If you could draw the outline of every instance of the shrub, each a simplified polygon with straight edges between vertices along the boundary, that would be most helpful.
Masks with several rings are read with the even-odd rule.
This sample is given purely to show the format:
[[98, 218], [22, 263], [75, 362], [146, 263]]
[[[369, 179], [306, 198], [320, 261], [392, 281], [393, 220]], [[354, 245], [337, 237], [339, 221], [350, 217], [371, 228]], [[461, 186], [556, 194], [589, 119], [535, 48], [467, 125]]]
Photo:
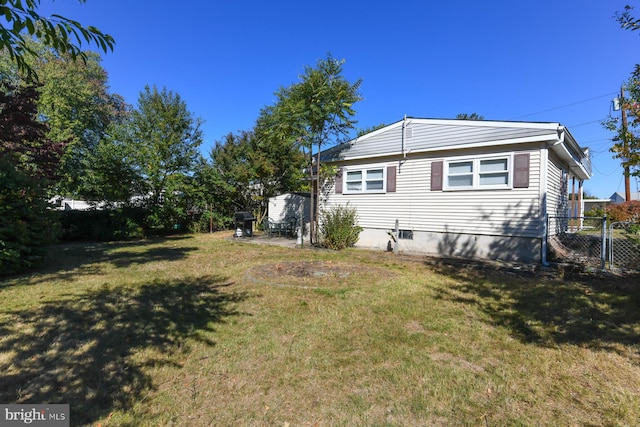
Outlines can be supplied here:
[[584, 215], [585, 218], [597, 218], [599, 219], [603, 217], [606, 213], [606, 209], [599, 207], [595, 207], [590, 210], [585, 212]]
[[0, 275], [17, 273], [36, 266], [42, 259], [45, 253], [47, 246], [57, 238], [57, 228], [47, 204], [42, 190], [34, 179], [16, 170], [13, 165], [0, 157]]
[[67, 241], [107, 241], [130, 240], [139, 239], [145, 237], [144, 227], [145, 217], [145, 210], [138, 208], [119, 208], [117, 209], [94, 210], [84, 211], [63, 211], [59, 213], [59, 218], [62, 230], [62, 240]]
[[338, 250], [354, 246], [358, 239], [360, 232], [364, 229], [357, 225], [358, 219], [357, 210], [347, 204], [346, 206], [338, 205], [334, 206], [328, 210], [322, 210], [322, 215], [320, 227], [321, 239], [321, 245], [327, 248]]
[[640, 221], [640, 201], [631, 201], [618, 204], [612, 204], [607, 207], [607, 211], [608, 221], [615, 222]]
[[233, 224], [233, 218], [217, 212], [206, 211], [199, 214], [192, 215], [192, 219], [189, 223], [188, 228], [189, 232], [194, 233], [209, 232], [212, 225], [213, 231], [223, 230], [228, 228], [229, 224]]

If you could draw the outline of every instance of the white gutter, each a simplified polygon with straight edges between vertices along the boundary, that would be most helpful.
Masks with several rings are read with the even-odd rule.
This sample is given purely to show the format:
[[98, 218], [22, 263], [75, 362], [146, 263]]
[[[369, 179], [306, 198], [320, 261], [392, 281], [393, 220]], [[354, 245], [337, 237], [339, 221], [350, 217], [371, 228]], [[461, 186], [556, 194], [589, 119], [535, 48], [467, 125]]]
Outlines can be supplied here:
[[586, 170], [581, 162], [576, 159], [568, 149], [565, 140], [566, 127], [560, 126], [560, 135], [557, 141], [550, 145], [549, 149], [553, 150], [559, 157], [569, 163], [569, 169], [572, 173], [575, 176], [582, 180], [590, 179], [590, 173]]

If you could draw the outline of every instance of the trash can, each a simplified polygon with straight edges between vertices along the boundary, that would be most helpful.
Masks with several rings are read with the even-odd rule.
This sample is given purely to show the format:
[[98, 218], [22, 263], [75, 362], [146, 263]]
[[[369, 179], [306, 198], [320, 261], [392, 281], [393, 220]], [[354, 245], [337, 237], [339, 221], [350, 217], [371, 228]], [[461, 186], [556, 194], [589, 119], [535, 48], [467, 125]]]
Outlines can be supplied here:
[[235, 229], [242, 229], [242, 236], [247, 237], [253, 237], [253, 223], [256, 219], [251, 212], [242, 211], [235, 213]]

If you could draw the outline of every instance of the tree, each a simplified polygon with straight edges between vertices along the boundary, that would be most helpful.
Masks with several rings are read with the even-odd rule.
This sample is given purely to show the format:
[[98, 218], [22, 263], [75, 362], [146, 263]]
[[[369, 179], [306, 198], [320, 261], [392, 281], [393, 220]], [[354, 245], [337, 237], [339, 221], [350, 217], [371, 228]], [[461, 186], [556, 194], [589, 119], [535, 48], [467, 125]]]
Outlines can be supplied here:
[[[0, 0], [0, 14], [6, 22], [0, 25], [0, 51], [6, 51], [11, 59], [15, 62], [19, 69], [33, 79], [37, 79], [37, 75], [27, 59], [28, 56], [36, 56], [36, 53], [28, 43], [29, 36], [34, 36], [41, 40], [48, 47], [61, 54], [67, 54], [74, 60], [78, 59], [87, 60], [87, 54], [82, 49], [82, 43], [94, 43], [105, 52], [112, 50], [115, 43], [113, 37], [92, 26], [83, 27], [79, 22], [55, 14], [50, 18], [43, 17], [38, 14], [37, 9], [40, 4], [40, 0]], [[87, 0], [77, 0], [82, 4]]]
[[48, 128], [46, 124], [38, 121], [37, 101], [39, 94], [35, 86], [18, 88], [8, 86], [0, 82], [0, 156], [11, 162], [20, 173], [30, 176], [40, 181], [43, 188], [52, 183], [57, 176], [59, 162], [65, 147], [64, 142], [54, 142], [46, 138]]
[[197, 180], [206, 181], [207, 185], [203, 186], [207, 191], [205, 203], [214, 204], [221, 218], [232, 218], [233, 211], [250, 211], [254, 213], [259, 223], [263, 220], [267, 210], [268, 199], [283, 192], [300, 190], [303, 183], [302, 173], [305, 162], [304, 155], [295, 145], [273, 139], [269, 131], [271, 116], [270, 109], [264, 109], [254, 129], [237, 134], [229, 133], [222, 141], [218, 141], [210, 153], [211, 163], [201, 168]]
[[211, 188], [213, 198], [209, 199], [225, 217], [232, 219], [234, 211], [255, 211], [258, 207], [259, 188], [254, 184], [258, 177], [257, 165], [252, 161], [251, 144], [255, 137], [253, 133], [244, 131], [238, 134], [228, 133], [221, 142], [217, 140], [210, 153], [211, 165], [211, 177], [215, 182], [218, 188]]
[[[326, 59], [318, 61], [315, 68], [307, 66], [299, 82], [276, 92], [277, 102], [273, 111], [273, 120], [276, 136], [284, 141], [295, 141], [303, 147], [309, 157], [309, 172], [311, 187], [311, 205], [316, 207], [311, 219], [311, 238], [313, 244], [315, 237], [318, 203], [313, 202], [322, 181], [322, 170], [320, 162], [320, 152], [323, 145], [334, 144], [348, 137], [355, 124], [353, 105], [362, 99], [359, 93], [361, 79], [352, 84], [342, 75], [344, 60], [338, 60], [329, 55]], [[315, 147], [317, 154], [314, 161], [313, 152]]]
[[36, 65], [42, 84], [39, 106], [39, 114], [42, 120], [46, 121], [50, 129], [48, 136], [54, 141], [67, 141], [67, 149], [61, 165], [60, 173], [62, 178], [57, 189], [59, 193], [77, 195], [85, 193], [84, 179], [91, 166], [86, 160], [95, 151], [98, 143], [104, 135], [110, 123], [121, 119], [128, 107], [121, 96], [109, 92], [107, 73], [100, 64], [100, 57], [94, 53], [88, 53], [86, 62], [73, 61], [67, 57], [56, 57], [41, 61]]
[[47, 126], [37, 120], [37, 102], [38, 92], [35, 87], [25, 88], [12, 88], [1, 82], [0, 87], [0, 183], [0, 263], [0, 274], [17, 272], [32, 266], [41, 260], [47, 245], [55, 239], [51, 217], [52, 212], [48, 208], [46, 189], [56, 176], [57, 166], [63, 150], [63, 144], [54, 143], [46, 138]]
[[461, 120], [474, 120], [479, 121], [484, 120], [484, 116], [478, 114], [474, 112], [470, 114], [464, 113], [457, 114], [456, 119]]
[[[54, 52], [36, 39], [25, 40], [32, 51], [37, 52], [37, 56], [24, 59], [39, 76], [38, 119], [47, 124], [49, 140], [66, 143], [66, 151], [59, 168], [60, 179], [56, 184], [55, 190], [61, 195], [86, 196], [84, 181], [90, 169], [86, 159], [96, 150], [97, 143], [104, 134], [109, 123], [122, 117], [127, 107], [121, 96], [109, 93], [107, 74], [100, 63], [101, 59], [97, 53], [86, 52], [86, 61], [75, 61], [68, 55]], [[17, 85], [29, 86], [29, 79], [21, 73], [7, 55], [0, 53], [0, 73], [7, 77]]]
[[[110, 173], [111, 165], [117, 166], [117, 156], [122, 156], [122, 161], [118, 166], [125, 175], [117, 194], [128, 196], [136, 193], [137, 201], [149, 210], [150, 225], [167, 229], [183, 221], [188, 208], [185, 194], [190, 185], [189, 181], [199, 157], [199, 147], [202, 143], [201, 119], [193, 117], [186, 104], [179, 95], [165, 89], [160, 91], [155, 87], [146, 86], [139, 96], [137, 108], [132, 111], [129, 118], [113, 126], [110, 133], [100, 145], [102, 156], [95, 158], [97, 167], [102, 168], [102, 174], [96, 174], [96, 180], [104, 184], [102, 188], [106, 188], [117, 178]], [[106, 161], [106, 164], [100, 164], [100, 160]]]
[[[614, 158], [619, 159], [620, 163], [624, 170], [626, 180], [630, 176], [640, 176], [640, 138], [637, 134], [640, 124], [639, 113], [637, 105], [640, 100], [639, 94], [640, 88], [638, 79], [632, 76], [632, 79], [623, 86], [622, 92], [628, 92], [627, 98], [621, 95], [618, 99], [623, 115], [622, 119], [614, 118], [607, 119], [603, 124], [606, 128], [614, 132], [612, 140], [613, 144], [610, 149]], [[626, 119], [627, 114], [630, 120]]]
[[640, 19], [633, 16], [631, 13], [634, 7], [630, 5], [626, 5], [623, 12], [618, 11], [615, 15], [616, 20], [620, 23], [621, 28], [626, 29], [633, 31], [640, 29]]
[[99, 201], [107, 205], [130, 205], [135, 195], [142, 194], [143, 190], [139, 184], [142, 180], [138, 177], [135, 150], [128, 142], [128, 134], [130, 127], [126, 120], [121, 120], [113, 123], [105, 130], [105, 134], [83, 161], [88, 166], [85, 170], [83, 177], [82, 195], [89, 200]]
[[305, 155], [299, 148], [299, 144], [292, 138], [275, 138], [271, 130], [276, 124], [277, 118], [273, 108], [264, 108], [261, 112], [253, 131], [255, 137], [251, 139], [250, 160], [255, 166], [257, 174], [255, 182], [260, 186], [260, 205], [257, 213], [259, 220], [267, 210], [268, 198], [286, 192], [299, 191], [304, 188], [304, 177]]
[[357, 132], [357, 137], [363, 136], [367, 134], [383, 128], [387, 125], [383, 123], [377, 125], [365, 128], [359, 129]]
[[[603, 123], [604, 127], [616, 133], [612, 139], [614, 143], [610, 149], [614, 158], [620, 159], [621, 165], [624, 169], [626, 194], [628, 199], [630, 192], [629, 176], [640, 176], [640, 138], [637, 131], [640, 126], [640, 65], [637, 64], [629, 79], [622, 87], [621, 94], [618, 99], [622, 113], [621, 120], [611, 118]], [[634, 7], [627, 5], [624, 11], [616, 13], [616, 19], [623, 29], [634, 31], [638, 29], [640, 20], [636, 18], [631, 14]]]

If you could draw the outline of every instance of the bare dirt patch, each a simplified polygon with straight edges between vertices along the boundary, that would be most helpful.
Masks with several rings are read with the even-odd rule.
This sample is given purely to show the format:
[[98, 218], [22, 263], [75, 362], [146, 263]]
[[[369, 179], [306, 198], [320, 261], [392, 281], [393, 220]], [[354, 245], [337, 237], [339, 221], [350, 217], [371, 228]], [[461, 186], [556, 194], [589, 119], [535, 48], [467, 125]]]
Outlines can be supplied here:
[[327, 261], [294, 261], [267, 264], [254, 267], [247, 271], [247, 277], [251, 280], [258, 283], [277, 286], [332, 289], [361, 286], [392, 278], [395, 274], [385, 269], [366, 265]]

